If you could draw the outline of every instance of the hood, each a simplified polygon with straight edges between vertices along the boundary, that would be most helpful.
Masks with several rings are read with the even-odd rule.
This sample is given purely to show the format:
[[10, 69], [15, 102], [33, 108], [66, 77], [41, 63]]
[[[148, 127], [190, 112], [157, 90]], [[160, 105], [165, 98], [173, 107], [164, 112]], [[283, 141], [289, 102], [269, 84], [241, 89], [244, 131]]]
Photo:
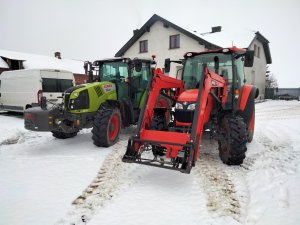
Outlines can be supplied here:
[[180, 94], [177, 101], [180, 102], [196, 102], [197, 100], [198, 93], [198, 89], [190, 89], [185, 91]]

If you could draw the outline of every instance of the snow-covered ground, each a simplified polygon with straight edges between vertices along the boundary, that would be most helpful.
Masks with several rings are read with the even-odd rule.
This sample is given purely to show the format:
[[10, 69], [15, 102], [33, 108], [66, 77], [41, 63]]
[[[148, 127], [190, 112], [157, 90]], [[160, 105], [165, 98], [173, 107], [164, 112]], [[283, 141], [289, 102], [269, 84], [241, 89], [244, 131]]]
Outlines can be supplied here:
[[110, 148], [97, 148], [92, 144], [91, 135], [88, 130], [82, 131], [76, 138], [65, 140], [57, 140], [48, 133], [31, 132], [24, 129], [22, 119], [19, 115], [0, 113], [0, 224], [19, 225], [58, 225], [83, 224], [82, 215], [89, 225], [108, 224], [121, 224], [125, 225], [138, 224], [148, 225], [181, 224], [230, 224], [265, 225], [300, 224], [300, 216], [298, 204], [300, 197], [300, 101], [268, 101], [256, 105], [256, 124], [254, 140], [248, 146], [247, 157], [242, 166], [229, 167], [221, 163], [218, 156], [216, 143], [212, 141], [203, 141], [201, 156], [190, 175], [141, 165], [126, 164], [121, 162], [120, 158], [124, 153], [131, 129], [124, 130], [119, 142]]

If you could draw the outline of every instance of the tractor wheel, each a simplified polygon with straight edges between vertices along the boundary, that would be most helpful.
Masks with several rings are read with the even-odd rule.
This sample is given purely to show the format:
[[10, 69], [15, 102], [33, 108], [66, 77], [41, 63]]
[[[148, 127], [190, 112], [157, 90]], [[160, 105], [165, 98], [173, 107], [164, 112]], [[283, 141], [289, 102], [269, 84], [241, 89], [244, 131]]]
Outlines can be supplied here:
[[67, 133], [60, 131], [52, 131], [53, 138], [54, 137], [60, 139], [65, 139], [75, 137], [77, 135], [78, 131], [76, 132], [71, 133]]
[[239, 165], [243, 163], [247, 149], [246, 145], [247, 141], [246, 125], [243, 118], [239, 116], [225, 116], [222, 121], [221, 130], [221, 131], [225, 133], [225, 137], [223, 140], [219, 141], [219, 155], [223, 163], [230, 165]]
[[92, 136], [93, 142], [96, 146], [101, 147], [108, 147], [114, 144], [115, 144], [118, 139], [121, 127], [121, 115], [119, 109], [116, 107], [105, 105], [99, 109], [96, 116], [95, 117], [92, 132]]

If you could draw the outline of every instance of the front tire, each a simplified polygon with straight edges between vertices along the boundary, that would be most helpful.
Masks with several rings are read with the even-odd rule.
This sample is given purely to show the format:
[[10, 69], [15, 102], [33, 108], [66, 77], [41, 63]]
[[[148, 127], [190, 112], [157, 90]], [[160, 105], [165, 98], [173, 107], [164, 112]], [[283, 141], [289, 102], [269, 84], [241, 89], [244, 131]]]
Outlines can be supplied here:
[[247, 150], [246, 144], [247, 142], [247, 138], [246, 125], [243, 118], [239, 116], [235, 116], [229, 115], [231, 116], [225, 116], [222, 121], [221, 130], [225, 136], [223, 140], [219, 141], [219, 155], [224, 164], [231, 165], [238, 165], [242, 164], [244, 159], [246, 156], [245, 154]]
[[75, 137], [77, 135], [78, 131], [77, 132], [67, 133], [60, 131], [52, 131], [52, 136], [59, 139], [65, 139]]
[[95, 117], [95, 118], [92, 131], [92, 136], [93, 142], [96, 146], [101, 147], [108, 147], [116, 143], [119, 137], [119, 135], [121, 128], [121, 115], [119, 109], [116, 107], [105, 105], [99, 109]]

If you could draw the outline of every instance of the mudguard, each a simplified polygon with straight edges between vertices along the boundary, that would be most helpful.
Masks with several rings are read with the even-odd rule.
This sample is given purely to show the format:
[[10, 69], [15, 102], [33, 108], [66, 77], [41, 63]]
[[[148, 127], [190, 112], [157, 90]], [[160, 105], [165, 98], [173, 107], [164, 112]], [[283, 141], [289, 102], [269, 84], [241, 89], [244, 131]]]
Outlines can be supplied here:
[[249, 85], [244, 85], [240, 90], [240, 94], [237, 107], [237, 114], [242, 116], [244, 119], [246, 124], [247, 130], [248, 142], [251, 142], [253, 138], [254, 131], [255, 115], [255, 100], [258, 96], [259, 94], [259, 90], [255, 86]]
[[240, 92], [238, 103], [238, 107], [237, 111], [239, 115], [240, 115], [244, 118], [247, 125], [251, 122], [251, 120], [254, 110], [255, 99], [257, 98], [259, 94], [259, 90], [255, 86], [249, 85], [245, 85], [241, 87]]

